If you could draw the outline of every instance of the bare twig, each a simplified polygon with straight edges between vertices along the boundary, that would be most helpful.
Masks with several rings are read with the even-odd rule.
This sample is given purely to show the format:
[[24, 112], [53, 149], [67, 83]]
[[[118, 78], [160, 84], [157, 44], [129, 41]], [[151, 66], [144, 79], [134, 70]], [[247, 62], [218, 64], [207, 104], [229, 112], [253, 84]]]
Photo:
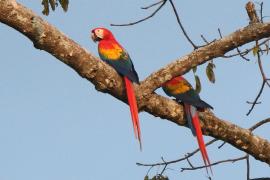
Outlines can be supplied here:
[[236, 48], [236, 49], [238, 53], [241, 58], [247, 61], [250, 61], [250, 59], [246, 58], [245, 55], [246, 55], [251, 51], [247, 51], [247, 50], [243, 52], [240, 51], [239, 47]]
[[218, 145], [218, 149], [222, 148], [226, 143], [227, 142], [223, 142], [219, 147]]
[[[244, 56], [246, 55], [253, 50], [254, 47], [247, 49], [246, 49], [243, 51], [240, 50], [238, 46], [237, 49], [236, 47], [237, 53], [232, 54], [228, 55], [221, 56], [224, 58], [229, 58], [237, 56], [240, 56], [246, 60], [250, 60]], [[266, 43], [270, 40], [270, 38], [266, 38], [266, 39], [259, 43], [258, 45], [259, 47]], [[267, 51], [266, 49], [265, 51]]]
[[239, 47], [237, 50], [236, 48], [237, 52], [237, 53], [232, 54], [228, 55], [224, 55], [221, 57], [225, 58], [229, 58], [237, 56], [244, 56], [248, 54], [252, 49], [247, 49], [244, 51], [240, 51]]
[[263, 2], [261, 2], [260, 5], [260, 22], [263, 23]]
[[[258, 50], [257, 55], [258, 63], [259, 67], [263, 80], [268, 86], [269, 88], [270, 86], [270, 85], [268, 81], [267, 82], [267, 78], [264, 72], [262, 64], [260, 52]], [[256, 41], [256, 44], [258, 44], [258, 41]]]
[[220, 28], [218, 28], [218, 30], [220, 38], [223, 38]]
[[[262, 78], [263, 80], [261, 88], [258, 93], [254, 101], [252, 102], [247, 102], [248, 104], [252, 104], [251, 108], [250, 109], [246, 115], [248, 116], [252, 111], [254, 109], [255, 105], [259, 104], [258, 100], [262, 93], [266, 83], [270, 88], [270, 84], [267, 79], [268, 79], [265, 74], [263, 68], [261, 59], [260, 50], [260, 49], [256, 52], [258, 63], [259, 69], [261, 73]], [[257, 40], [256, 43], [256, 47], [259, 48], [259, 45]]]
[[123, 24], [111, 24], [111, 26], [129, 26], [134, 25], [147, 20], [153, 17], [162, 7], [166, 4], [167, 0], [163, 0], [165, 1], [160, 2], [161, 4], [153, 13], [146, 17], [137, 21], [129, 23]]
[[143, 9], [145, 10], [155, 6], [159, 4], [164, 2], [164, 0], [160, 0], [160, 1], [152, 4], [148, 6], [142, 7], [140, 8]]
[[230, 159], [218, 161], [210, 164], [209, 166], [204, 166], [206, 165], [194, 167], [188, 168], [181, 168], [181, 172], [185, 171], [186, 170], [195, 170], [205, 168], [211, 166], [213, 166], [223, 163], [231, 162], [232, 163], [243, 160], [247, 158], [247, 155], [237, 158]]
[[250, 164], [249, 157], [250, 156], [246, 155], [246, 162], [247, 166], [246, 164], [247, 172], [247, 180], [250, 180]]
[[193, 43], [193, 42], [187, 34], [187, 33], [184, 28], [180, 20], [180, 18], [177, 11], [175, 6], [172, 0], [169, 0], [170, 3], [172, 7], [178, 23], [184, 35], [189, 42], [193, 47], [195, 49], [199, 48], [198, 47], [198, 46]]
[[188, 157], [187, 159], [186, 159], [188, 163], [190, 166], [190, 167], [194, 167], [190, 160], [189, 159]]
[[202, 34], [200, 35], [203, 41], [207, 44], [209, 44], [209, 43], [203, 35]]
[[209, 42], [203, 35], [200, 35], [203, 40], [207, 45], [213, 43], [215, 41], [217, 40], [215, 39]]
[[270, 118], [267, 118], [267, 119], [260, 121], [248, 129], [251, 131], [253, 131], [259, 127], [267, 123], [270, 123]]
[[[175, 163], [186, 160], [190, 157], [197, 153], [198, 151], [199, 153], [199, 148], [193, 151], [194, 152], [189, 153], [182, 158], [180, 158], [176, 160], [170, 161], [165, 162], [167, 161], [165, 161], [158, 163], [144, 164], [146, 163], [135, 163], [139, 166], [153, 166], [168, 165], [174, 163]], [[215, 142], [219, 140], [216, 139], [214, 139], [205, 144], [205, 146], [207, 146], [214, 143]]]
[[[166, 168], [168, 164], [165, 164], [165, 165], [160, 174], [161, 176], [163, 174], [166, 169]], [[166, 162], [163, 157], [161, 158], [164, 163]]]

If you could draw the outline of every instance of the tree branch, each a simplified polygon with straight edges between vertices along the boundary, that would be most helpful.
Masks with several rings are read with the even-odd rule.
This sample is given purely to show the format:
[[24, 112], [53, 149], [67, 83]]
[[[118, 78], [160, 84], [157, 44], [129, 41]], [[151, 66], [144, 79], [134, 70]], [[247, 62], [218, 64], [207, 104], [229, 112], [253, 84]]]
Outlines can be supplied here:
[[[241, 157], [230, 159], [222, 160], [212, 163], [211, 162], [211, 166], [215, 166], [221, 164], [229, 162], [233, 163], [239, 161], [246, 159], [247, 159], [247, 155]], [[203, 165], [201, 166], [192, 167], [186, 168], [181, 168], [181, 172], [188, 170], [193, 170], [202, 169], [208, 166]]]
[[[126, 103], [123, 83], [122, 79], [113, 69], [90, 53], [40, 17], [35, 14], [30, 10], [21, 5], [14, 0], [0, 0], [0, 21], [17, 30], [29, 38], [33, 43], [36, 48], [46, 51], [54, 56], [58, 59], [72, 68], [82, 77], [87, 79], [94, 84], [97, 90], [110, 94], [120, 100]], [[268, 37], [270, 34], [270, 23], [255, 23], [239, 30], [231, 34], [205, 46], [200, 48], [168, 65], [150, 76], [139, 86], [135, 84], [135, 89], [140, 110], [148, 112], [153, 115], [163, 118], [182, 126], [186, 126], [186, 122], [183, 117], [183, 107], [174, 101], [156, 94], [152, 92], [166, 81], [175, 76], [180, 75], [190, 70], [190, 69], [211, 59], [222, 56], [227, 52], [246, 43]], [[212, 112], [209, 111], [200, 113], [201, 122], [203, 133], [227, 142], [239, 149], [244, 151], [260, 161], [270, 164], [270, 143], [264, 139], [254, 135], [250, 131], [218, 118]], [[136, 90], [140, 87], [140, 91]]]
[[152, 13], [148, 16], [142, 19], [138, 20], [134, 22], [121, 24], [109, 24], [112, 26], [129, 26], [137, 24], [147, 20], [151, 18], [160, 10], [161, 10], [162, 7], [166, 4], [167, 0], [163, 0], [159, 2], [151, 5], [147, 7], [141, 9], [147, 9], [154, 6], [160, 4], [161, 2], [161, 5]]

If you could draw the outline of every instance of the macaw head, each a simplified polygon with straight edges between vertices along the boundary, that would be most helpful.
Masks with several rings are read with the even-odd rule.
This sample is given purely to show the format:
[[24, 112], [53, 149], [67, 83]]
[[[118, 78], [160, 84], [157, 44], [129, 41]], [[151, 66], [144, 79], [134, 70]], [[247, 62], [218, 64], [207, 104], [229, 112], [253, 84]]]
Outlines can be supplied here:
[[175, 77], [170, 80], [169, 80], [162, 84], [162, 86], [175, 85], [182, 81], [182, 80], [186, 80], [181, 76], [176, 76], [178, 77]]
[[114, 39], [114, 37], [112, 33], [108, 29], [99, 27], [100, 28], [96, 28], [91, 31], [91, 37], [94, 42], [100, 41], [103, 40], [110, 40]]

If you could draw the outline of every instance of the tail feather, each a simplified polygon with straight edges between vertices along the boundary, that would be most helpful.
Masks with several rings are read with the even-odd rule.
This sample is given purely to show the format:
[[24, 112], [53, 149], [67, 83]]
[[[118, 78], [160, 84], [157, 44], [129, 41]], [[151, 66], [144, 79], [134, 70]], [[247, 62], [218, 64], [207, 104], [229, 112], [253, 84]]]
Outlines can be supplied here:
[[190, 117], [192, 120], [193, 129], [195, 130], [196, 135], [200, 151], [201, 151], [202, 156], [204, 163], [205, 164], [207, 173], [208, 173], [208, 166], [212, 174], [213, 174], [210, 161], [208, 155], [204, 141], [200, 125], [198, 114], [196, 108], [196, 107], [189, 105], [185, 104], [185, 110], [188, 117], [189, 115], [189, 118], [187, 117], [188, 120]]
[[193, 135], [194, 136], [196, 136], [196, 132], [194, 126], [193, 127], [192, 117], [190, 111], [190, 105], [186, 104], [184, 104], [184, 111], [186, 112], [186, 116], [189, 128], [190, 128]]
[[135, 138], [139, 140], [140, 148], [140, 150], [142, 150], [141, 135], [140, 126], [139, 122], [138, 111], [136, 99], [135, 94], [133, 88], [132, 82], [126, 77], [124, 77], [126, 88], [126, 92], [130, 109], [132, 121], [135, 135]]

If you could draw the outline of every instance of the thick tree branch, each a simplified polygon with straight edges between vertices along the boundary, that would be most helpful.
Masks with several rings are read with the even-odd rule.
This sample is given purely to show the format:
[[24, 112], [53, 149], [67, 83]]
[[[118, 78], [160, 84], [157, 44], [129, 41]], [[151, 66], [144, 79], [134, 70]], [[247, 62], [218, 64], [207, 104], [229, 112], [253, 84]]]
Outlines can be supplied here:
[[174, 61], [165, 67], [152, 74], [147, 78], [143, 82], [140, 88], [144, 90], [147, 95], [156, 89], [162, 84], [167, 81], [176, 76], [181, 75], [187, 72], [192, 68], [200, 64], [202, 64], [210, 60], [215, 58], [224, 56], [224, 54], [238, 47], [253, 41], [269, 37], [270, 35], [270, 23], [256, 23], [248, 26], [244, 28], [238, 30], [231, 34], [213, 42], [205, 46], [195, 50], [189, 54], [185, 56]]
[[[64, 63], [68, 65], [75, 70], [78, 74], [92, 82], [95, 86], [97, 90], [108, 93], [125, 102], [124, 88], [122, 79], [113, 69], [92, 55], [79, 45], [70, 39], [61, 32], [28, 9], [19, 4], [14, 0], [0, 0], [0, 21], [17, 30], [29, 38], [33, 42], [35, 47], [39, 49], [44, 50], [51, 54]], [[136, 90], [137, 98], [140, 109], [146, 111], [155, 116], [167, 119], [179, 125], [187, 124], [183, 117], [183, 111], [182, 106], [173, 101], [152, 92], [164, 82], [177, 75], [183, 74], [193, 67], [203, 63], [211, 59], [222, 56], [227, 52], [246, 43], [268, 37], [270, 34], [270, 24], [255, 23], [239, 30], [226, 37], [216, 41], [196, 50], [172, 63], [153, 74], [144, 81], [140, 86], [136, 85], [135, 88], [140, 88], [140, 92]], [[233, 124], [218, 118], [211, 112], [200, 113], [201, 122], [204, 134], [209, 135], [227, 142], [239, 149], [244, 151], [261, 161], [270, 164], [270, 143], [266, 140], [257, 136], [253, 135], [251, 131], [239, 127]]]

